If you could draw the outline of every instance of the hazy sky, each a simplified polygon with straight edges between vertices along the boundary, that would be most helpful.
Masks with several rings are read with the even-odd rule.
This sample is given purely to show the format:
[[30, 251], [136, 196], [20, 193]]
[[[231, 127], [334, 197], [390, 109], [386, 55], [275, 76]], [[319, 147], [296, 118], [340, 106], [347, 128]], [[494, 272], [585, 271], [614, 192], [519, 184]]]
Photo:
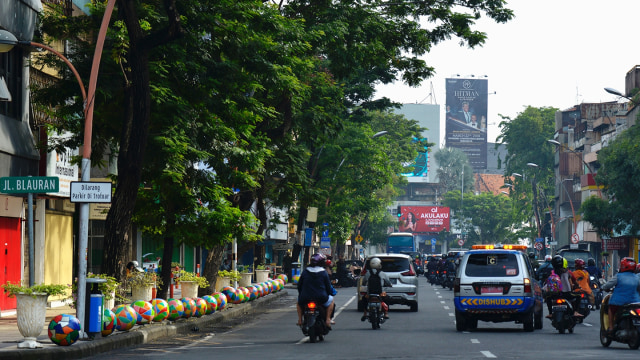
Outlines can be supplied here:
[[[625, 92], [625, 74], [636, 65], [640, 65], [640, 39], [637, 33], [638, 18], [640, 14], [640, 0], [510, 0], [507, 7], [514, 10], [515, 18], [505, 25], [482, 18], [476, 29], [487, 33], [488, 39], [483, 47], [472, 50], [459, 46], [457, 39], [452, 39], [435, 47], [423, 58], [436, 69], [436, 76], [427, 80], [418, 88], [412, 88], [398, 83], [379, 87], [377, 97], [384, 96], [401, 103], [438, 103], [444, 113], [445, 93], [445, 79], [459, 74], [463, 77], [488, 75], [488, 141], [494, 141], [499, 132], [500, 114], [513, 118], [528, 105], [538, 107], [547, 106], [566, 109], [583, 102], [595, 102], [614, 101], [616, 97], [605, 92], [603, 87], [611, 87]], [[435, 89], [431, 97], [431, 86]]]

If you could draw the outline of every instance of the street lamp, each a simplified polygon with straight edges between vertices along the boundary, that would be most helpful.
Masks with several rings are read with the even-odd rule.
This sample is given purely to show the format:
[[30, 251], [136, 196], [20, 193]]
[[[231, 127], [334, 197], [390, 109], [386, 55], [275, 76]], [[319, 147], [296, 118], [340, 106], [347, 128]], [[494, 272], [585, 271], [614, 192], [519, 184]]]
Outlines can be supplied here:
[[566, 193], [570, 203], [572, 213], [574, 228], [574, 234], [577, 234], [577, 224], [575, 216], [575, 211], [574, 207], [570, 194], [567, 189], [565, 185], [565, 181], [569, 180], [572, 181], [575, 179], [564, 179], [560, 182], [563, 184], [561, 184]]
[[[82, 173], [81, 182], [90, 182], [91, 178], [90, 172], [91, 166], [91, 142], [94, 102], [99, 66], [109, 23], [115, 4], [115, 0], [108, 0], [103, 17], [101, 25], [96, 41], [96, 46], [90, 74], [88, 91], [86, 91], [80, 76], [71, 62], [64, 56], [54, 49], [46, 45], [30, 41], [19, 41], [12, 33], [0, 29], [0, 52], [8, 52], [16, 45], [25, 45], [44, 49], [51, 52], [64, 61], [74, 74], [79, 84], [84, 102], [85, 126], [82, 164], [81, 162]], [[76, 314], [81, 326], [81, 337], [85, 337], [86, 333], [85, 321], [86, 280], [88, 241], [89, 203], [82, 201], [79, 205], [79, 234], [78, 257], [78, 269]]]
[[605, 87], [604, 90], [608, 93], [621, 97], [625, 98], [633, 102], [634, 100], [621, 93], [621, 92], [615, 89], [607, 87]]
[[[333, 180], [335, 180], [337, 174], [347, 157], [348, 156], [344, 156], [343, 158], [336, 169], [336, 170], [332, 179]], [[375, 138], [389, 134], [388, 133], [388, 131], [380, 131], [371, 136], [372, 139]]]

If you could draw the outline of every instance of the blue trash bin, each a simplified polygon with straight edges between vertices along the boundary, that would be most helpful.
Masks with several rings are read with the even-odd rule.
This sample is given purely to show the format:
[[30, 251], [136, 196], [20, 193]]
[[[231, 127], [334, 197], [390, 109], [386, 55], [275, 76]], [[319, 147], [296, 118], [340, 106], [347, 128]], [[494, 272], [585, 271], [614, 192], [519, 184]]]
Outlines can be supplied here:
[[85, 328], [84, 330], [89, 338], [101, 337], [103, 312], [104, 306], [104, 301], [102, 293], [97, 286], [101, 283], [106, 283], [107, 279], [95, 278], [87, 278], [85, 310]]

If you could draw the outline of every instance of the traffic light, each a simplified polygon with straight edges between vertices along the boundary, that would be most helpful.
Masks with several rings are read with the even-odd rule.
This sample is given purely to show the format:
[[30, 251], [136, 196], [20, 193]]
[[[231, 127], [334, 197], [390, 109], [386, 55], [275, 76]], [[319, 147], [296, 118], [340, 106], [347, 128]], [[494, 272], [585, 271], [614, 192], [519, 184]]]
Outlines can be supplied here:
[[397, 216], [400, 217], [402, 216], [401, 206], [399, 204], [397, 207]]

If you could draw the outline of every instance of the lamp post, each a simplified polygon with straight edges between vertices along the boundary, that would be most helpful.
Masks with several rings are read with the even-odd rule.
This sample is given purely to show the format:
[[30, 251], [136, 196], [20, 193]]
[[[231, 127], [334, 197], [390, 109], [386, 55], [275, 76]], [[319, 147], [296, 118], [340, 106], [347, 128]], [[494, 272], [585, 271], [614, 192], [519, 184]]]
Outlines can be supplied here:
[[[110, 18], [114, 8], [116, 0], [108, 0], [103, 17], [101, 25], [96, 41], [96, 46], [90, 74], [88, 91], [86, 91], [80, 76], [71, 62], [64, 56], [54, 49], [46, 45], [30, 41], [18, 41], [16, 37], [8, 31], [0, 30], [0, 52], [8, 52], [16, 45], [21, 45], [41, 48], [51, 52], [64, 61], [71, 70], [79, 83], [83, 99], [85, 117], [83, 154], [81, 166], [82, 170], [82, 182], [89, 182], [91, 178], [90, 170], [91, 166], [91, 146], [93, 113], [98, 71]], [[86, 336], [86, 330], [84, 322], [85, 318], [86, 280], [88, 241], [88, 229], [89, 203], [81, 202], [79, 212], [79, 231], [77, 291], [76, 315], [81, 325], [82, 338]]]
[[577, 234], [577, 223], [575, 217], [575, 211], [574, 207], [570, 194], [567, 189], [564, 183], [568, 180], [573, 181], [573, 179], [563, 179], [561, 182], [561, 184], [566, 193], [570, 203], [572, 214], [572, 219], [574, 227], [574, 234]]

